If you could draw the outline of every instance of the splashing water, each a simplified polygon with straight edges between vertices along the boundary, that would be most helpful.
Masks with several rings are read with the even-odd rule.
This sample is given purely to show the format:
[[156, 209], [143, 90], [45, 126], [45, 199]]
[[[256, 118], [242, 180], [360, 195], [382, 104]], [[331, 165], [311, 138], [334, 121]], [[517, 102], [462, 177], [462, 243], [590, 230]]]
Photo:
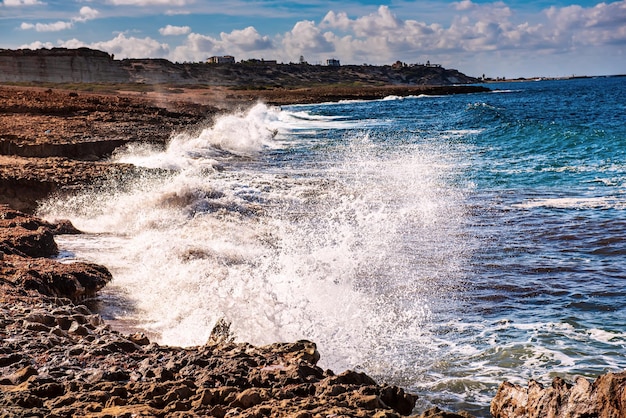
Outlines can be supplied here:
[[239, 340], [259, 344], [307, 338], [316, 342], [322, 354], [322, 364], [335, 369], [362, 368], [372, 374], [401, 377], [427, 362], [433, 339], [427, 336], [433, 302], [453, 300], [442, 289], [451, 286], [465, 255], [461, 229], [463, 212], [461, 191], [451, 186], [454, 150], [448, 145], [395, 140], [352, 129], [363, 122], [257, 105], [245, 113], [224, 116], [198, 134], [182, 133], [174, 135], [165, 151], [134, 145], [116, 153], [115, 160], [149, 168], [166, 169], [129, 179], [122, 187], [110, 187], [49, 200], [43, 204], [39, 214], [49, 219], [68, 218], [87, 235], [59, 237], [60, 246], [75, 258], [105, 264], [115, 276], [107, 291], [123, 298], [123, 307], [111, 316], [125, 318], [154, 335], [160, 343], [186, 346], [206, 343], [214, 324], [222, 318], [232, 323], [231, 329]]
[[203, 345], [217, 320], [226, 319], [238, 340], [259, 344], [306, 338], [316, 342], [322, 356], [321, 365], [339, 372], [348, 368], [365, 371], [380, 382], [399, 385], [419, 395], [417, 410], [434, 405], [453, 410], [465, 409], [477, 416], [489, 416], [489, 403], [502, 380], [520, 384], [531, 378], [548, 385], [552, 377], [592, 376], [625, 368], [623, 352], [626, 346], [623, 274], [625, 247], [626, 132], [621, 118], [625, 83], [617, 79], [516, 83], [499, 94], [407, 98], [274, 108], [260, 104], [245, 112], [224, 116], [202, 131], [176, 133], [165, 150], [136, 145], [118, 151], [113, 159], [146, 168], [140, 174], [128, 179], [111, 178], [109, 182], [42, 203], [40, 215], [50, 220], [68, 218], [87, 235], [57, 237], [65, 260], [83, 259], [108, 266], [115, 279], [100, 293], [102, 312], [111, 324], [125, 330], [140, 328], [161, 344]]

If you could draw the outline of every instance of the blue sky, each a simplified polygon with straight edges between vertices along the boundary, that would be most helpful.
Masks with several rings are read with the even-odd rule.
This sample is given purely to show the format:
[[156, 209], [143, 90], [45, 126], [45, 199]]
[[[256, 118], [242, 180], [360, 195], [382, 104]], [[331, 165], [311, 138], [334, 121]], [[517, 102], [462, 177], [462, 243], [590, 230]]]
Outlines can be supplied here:
[[237, 60], [252, 58], [276, 59], [280, 62], [297, 62], [302, 55], [309, 63], [325, 62], [327, 58], [337, 58], [344, 64], [390, 64], [398, 60], [408, 63], [432, 62], [475, 76], [514, 77], [626, 74], [626, 1], [521, 1], [448, 0], [400, 1], [345, 0], [339, 1], [294, 0], [287, 2], [267, 0], [0, 0], [0, 48], [91, 47], [113, 53], [116, 58], [166, 58], [175, 62], [202, 61], [213, 55], [234, 55]]

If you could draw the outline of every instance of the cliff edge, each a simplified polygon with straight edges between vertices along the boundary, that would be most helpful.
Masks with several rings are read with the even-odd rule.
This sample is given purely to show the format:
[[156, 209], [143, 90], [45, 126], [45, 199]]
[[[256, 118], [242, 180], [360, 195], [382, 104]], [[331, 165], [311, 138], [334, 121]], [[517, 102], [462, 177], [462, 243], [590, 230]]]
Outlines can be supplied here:
[[438, 66], [416, 65], [371, 66], [367, 65], [329, 66], [302, 64], [277, 64], [273, 62], [246, 62], [230, 64], [174, 63], [164, 59], [133, 59], [115, 60], [114, 56], [102, 51], [85, 48], [72, 49], [53, 48], [43, 49], [0, 50], [0, 82], [85, 83], [131, 83], [188, 85], [201, 84], [216, 86], [245, 87], [283, 87], [290, 88], [317, 85], [343, 84], [376, 85], [445, 85], [478, 83], [478, 79], [467, 76], [456, 70]]

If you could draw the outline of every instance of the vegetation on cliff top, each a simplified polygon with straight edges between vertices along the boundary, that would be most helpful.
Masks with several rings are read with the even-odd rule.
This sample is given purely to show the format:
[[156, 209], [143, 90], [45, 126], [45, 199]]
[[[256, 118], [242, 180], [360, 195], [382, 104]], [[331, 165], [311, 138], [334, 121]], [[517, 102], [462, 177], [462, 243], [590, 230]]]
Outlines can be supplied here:
[[191, 63], [173, 63], [164, 59], [128, 59], [118, 60], [105, 52], [82, 48], [74, 49], [54, 48], [33, 50], [0, 50], [0, 82], [28, 82], [79, 83], [83, 82], [194, 85], [227, 86], [240, 89], [281, 88], [297, 88], [336, 85], [348, 86], [419, 85], [445, 85], [478, 83], [479, 79], [465, 75], [457, 70], [429, 64], [407, 64], [398, 61], [392, 65], [377, 66], [364, 64], [335, 66], [311, 65], [307, 63], [290, 64], [280, 64], [273, 61], [245, 62], [227, 64]]

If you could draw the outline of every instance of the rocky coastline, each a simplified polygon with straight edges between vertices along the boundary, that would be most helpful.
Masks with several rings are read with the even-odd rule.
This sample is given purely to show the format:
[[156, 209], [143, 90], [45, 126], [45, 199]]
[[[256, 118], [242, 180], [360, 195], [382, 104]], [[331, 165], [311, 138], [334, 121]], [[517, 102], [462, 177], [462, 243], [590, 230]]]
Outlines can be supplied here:
[[[232, 90], [220, 87], [155, 89], [140, 92], [120, 89], [103, 93], [43, 87], [0, 86], [0, 417], [72, 417], [195, 416], [240, 417], [282, 416], [305, 417], [396, 417], [414, 414], [415, 396], [398, 387], [379, 384], [362, 372], [324, 370], [317, 366], [319, 354], [313, 341], [278, 343], [262, 347], [232, 342], [227, 324], [218, 324], [206, 345], [187, 348], [160, 346], [142, 334], [127, 335], [114, 330], [88, 306], [88, 301], [112, 279], [107, 267], [88, 263], [62, 263], [54, 258], [58, 251], [54, 236], [80, 233], [69, 221], [49, 222], [32, 216], [39, 200], [56, 193], [62, 193], [107, 179], [132, 175], [138, 168], [106, 161], [116, 147], [135, 141], [164, 146], [172, 132], [206, 126], [216, 114], [252, 104], [260, 99], [278, 104], [302, 101], [327, 101], [342, 95], [388, 94], [395, 89], [405, 95], [411, 89], [397, 87], [331, 91], [324, 88], [285, 92], [273, 90]], [[573, 386], [557, 378], [549, 388], [532, 381], [527, 388], [503, 383], [491, 405], [493, 417], [624, 417], [626, 413], [626, 373], [604, 375], [593, 383], [581, 378]], [[445, 412], [435, 408], [422, 413], [420, 417], [470, 417], [466, 412]]]

